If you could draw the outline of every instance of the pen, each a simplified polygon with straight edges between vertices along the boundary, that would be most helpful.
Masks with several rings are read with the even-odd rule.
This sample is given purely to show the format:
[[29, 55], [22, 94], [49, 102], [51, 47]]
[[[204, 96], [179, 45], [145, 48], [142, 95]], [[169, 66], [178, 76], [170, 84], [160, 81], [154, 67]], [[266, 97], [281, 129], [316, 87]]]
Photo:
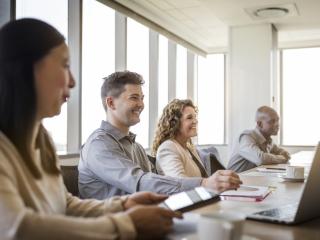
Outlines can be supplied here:
[[237, 190], [244, 191], [255, 191], [260, 190], [258, 188], [244, 185], [240, 185], [240, 188]]
[[275, 170], [287, 170], [284, 168], [278, 168], [266, 167], [266, 169]]

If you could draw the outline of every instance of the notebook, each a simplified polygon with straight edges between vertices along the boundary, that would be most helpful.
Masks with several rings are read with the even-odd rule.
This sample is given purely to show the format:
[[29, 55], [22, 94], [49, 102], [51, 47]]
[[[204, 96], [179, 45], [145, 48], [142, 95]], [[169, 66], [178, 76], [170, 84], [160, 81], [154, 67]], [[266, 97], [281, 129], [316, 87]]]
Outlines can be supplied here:
[[262, 186], [242, 185], [236, 190], [232, 190], [226, 191], [220, 194], [220, 196], [221, 200], [225, 200], [242, 201], [262, 201], [271, 191], [268, 187]]
[[320, 141], [316, 148], [309, 175], [307, 179], [300, 199], [297, 203], [285, 205], [285, 206], [275, 208], [257, 212], [249, 215], [246, 219], [250, 219], [262, 221], [267, 221], [275, 223], [288, 224], [295, 224], [313, 219], [319, 217], [320, 217], [320, 210], [319, 206], [320, 198], [320, 189], [319, 185], [320, 181], [320, 176], [319, 172], [320, 166]]

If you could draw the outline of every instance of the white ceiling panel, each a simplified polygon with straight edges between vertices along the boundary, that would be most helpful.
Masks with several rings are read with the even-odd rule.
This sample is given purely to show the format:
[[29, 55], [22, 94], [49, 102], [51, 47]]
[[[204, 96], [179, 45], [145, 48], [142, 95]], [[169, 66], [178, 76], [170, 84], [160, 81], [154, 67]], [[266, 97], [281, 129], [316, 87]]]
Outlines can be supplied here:
[[[226, 26], [220, 19], [216, 18], [213, 12], [207, 8], [206, 8], [203, 6], [198, 6], [200, 7], [186, 8], [181, 9], [182, 12], [191, 19], [195, 22], [201, 27], [207, 27], [209, 28], [215, 26]], [[208, 22], [208, 16], [210, 16], [210, 20]]]
[[164, 0], [162, 1], [166, 1], [172, 5], [179, 9], [183, 8], [187, 8], [192, 7], [200, 6], [201, 2], [197, 0]]
[[[174, 9], [175, 7], [166, 1], [162, 0], [146, 0], [158, 8], [162, 10], [167, 10]], [[145, 0], [137, 0], [135, 1], [139, 1], [141, 2]]]
[[[228, 29], [232, 26], [240, 26], [263, 23], [272, 23], [278, 31], [278, 36], [279, 46], [294, 46], [295, 44], [303, 46], [303, 43], [320, 46], [320, 0], [296, 0], [292, 1], [282, 0], [134, 0], [115, 0], [151, 20], [161, 26], [183, 38], [187, 41], [204, 50], [209, 52], [215, 49], [220, 49], [227, 48], [228, 44]], [[245, 10], [250, 8], [286, 4], [294, 3], [298, 12], [297, 16], [289, 16], [281, 18], [253, 20]]]
[[183, 13], [182, 11], [174, 9], [171, 10], [167, 10], [166, 13], [170, 15], [176, 19], [181, 21], [188, 20], [190, 19], [184, 14]]

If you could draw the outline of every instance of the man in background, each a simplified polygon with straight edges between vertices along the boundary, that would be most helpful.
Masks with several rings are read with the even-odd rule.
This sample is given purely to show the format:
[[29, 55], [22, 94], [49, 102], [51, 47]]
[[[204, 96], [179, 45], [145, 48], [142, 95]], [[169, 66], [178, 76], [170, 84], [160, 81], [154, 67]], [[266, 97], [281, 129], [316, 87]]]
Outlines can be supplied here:
[[275, 110], [267, 106], [262, 106], [257, 109], [256, 116], [256, 128], [251, 130], [246, 130], [242, 132], [235, 142], [231, 156], [228, 166], [228, 169], [231, 169], [237, 172], [241, 172], [261, 165], [268, 164], [273, 164], [286, 163], [290, 158], [290, 154], [285, 150], [277, 146], [270, 137], [277, 134], [279, 130], [279, 116]]

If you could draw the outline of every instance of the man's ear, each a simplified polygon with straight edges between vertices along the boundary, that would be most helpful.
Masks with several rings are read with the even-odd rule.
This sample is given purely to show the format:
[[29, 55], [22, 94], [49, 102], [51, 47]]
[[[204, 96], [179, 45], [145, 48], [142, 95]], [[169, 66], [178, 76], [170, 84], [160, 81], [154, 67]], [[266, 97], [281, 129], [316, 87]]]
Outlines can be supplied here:
[[261, 130], [263, 123], [262, 125], [262, 121], [260, 120], [257, 121], [257, 125]]
[[105, 98], [105, 103], [108, 109], [113, 109], [114, 110], [115, 109], [114, 98], [111, 96], [109, 96]]

